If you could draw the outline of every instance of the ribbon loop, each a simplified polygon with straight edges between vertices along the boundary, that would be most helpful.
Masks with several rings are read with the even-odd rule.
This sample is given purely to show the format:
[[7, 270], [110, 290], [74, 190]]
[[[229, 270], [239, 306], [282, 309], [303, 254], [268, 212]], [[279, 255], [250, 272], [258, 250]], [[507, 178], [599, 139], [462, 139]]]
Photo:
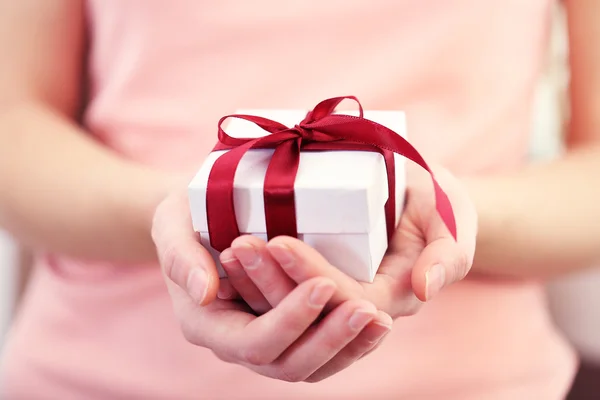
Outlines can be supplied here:
[[[385, 206], [388, 240], [392, 239], [396, 221], [395, 186], [396, 182], [394, 153], [399, 154], [418, 164], [430, 174], [433, 183], [437, 212], [456, 241], [457, 236], [456, 223], [450, 201], [427, 164], [415, 148], [404, 138], [384, 126], [363, 118], [363, 107], [355, 96], [342, 96], [322, 101], [298, 124], [291, 128], [266, 118], [249, 115], [231, 115], [221, 118], [218, 125], [218, 142], [213, 150], [230, 150], [216, 160], [209, 175], [206, 199], [208, 231], [211, 245], [217, 252], [227, 249], [233, 240], [240, 235], [233, 200], [233, 183], [237, 167], [242, 157], [249, 149], [268, 148], [275, 149], [267, 169], [264, 185], [266, 231], [269, 239], [281, 235], [298, 237], [294, 198], [294, 184], [299, 164], [300, 151], [330, 151], [349, 150], [378, 152], [383, 155], [386, 167], [389, 195]], [[232, 138], [222, 128], [222, 123], [229, 118], [238, 118], [252, 122], [269, 134], [259, 138]], [[345, 99], [353, 100], [358, 104], [359, 117], [334, 113], [336, 107]]]

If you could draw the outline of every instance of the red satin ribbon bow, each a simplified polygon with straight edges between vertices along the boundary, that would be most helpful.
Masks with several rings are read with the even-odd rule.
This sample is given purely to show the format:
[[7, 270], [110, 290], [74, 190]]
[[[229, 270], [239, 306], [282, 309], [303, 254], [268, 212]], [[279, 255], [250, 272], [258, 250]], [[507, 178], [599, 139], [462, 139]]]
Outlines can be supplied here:
[[[329, 151], [350, 150], [378, 152], [383, 155], [387, 172], [389, 197], [385, 205], [388, 241], [395, 231], [395, 166], [394, 153], [398, 153], [416, 163], [430, 173], [435, 191], [436, 209], [453, 237], [457, 237], [455, 218], [450, 201], [436, 180], [433, 173], [416, 149], [402, 137], [386, 127], [364, 118], [361, 104], [353, 95], [328, 99], [321, 102], [296, 126], [289, 128], [277, 122], [262, 117], [247, 115], [232, 115], [221, 117], [218, 126], [218, 142], [213, 151], [229, 150], [216, 160], [209, 175], [206, 198], [207, 221], [211, 246], [220, 252], [229, 247], [234, 239], [240, 235], [235, 213], [233, 197], [235, 171], [241, 159], [248, 150], [263, 148], [275, 149], [267, 169], [264, 184], [264, 204], [267, 235], [269, 239], [282, 235], [297, 237], [296, 218], [294, 196], [294, 184], [299, 164], [300, 151]], [[270, 134], [259, 138], [232, 138], [222, 128], [222, 123], [228, 118], [240, 118], [254, 123]], [[338, 104], [345, 99], [357, 101], [360, 113], [358, 117], [333, 113]]]

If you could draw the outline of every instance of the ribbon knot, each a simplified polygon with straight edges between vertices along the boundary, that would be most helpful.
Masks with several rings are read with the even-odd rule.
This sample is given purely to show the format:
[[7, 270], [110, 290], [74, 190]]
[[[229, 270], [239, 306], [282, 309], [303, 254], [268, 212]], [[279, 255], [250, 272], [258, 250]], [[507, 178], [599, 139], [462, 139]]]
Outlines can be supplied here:
[[[210, 171], [206, 194], [207, 222], [211, 247], [220, 252], [228, 248], [236, 237], [240, 236], [233, 199], [233, 188], [235, 173], [240, 160], [249, 149], [275, 149], [268, 166], [263, 187], [266, 232], [269, 239], [282, 235], [298, 237], [294, 196], [294, 184], [300, 160], [300, 151], [336, 151], [345, 150], [378, 152], [383, 156], [386, 167], [388, 186], [388, 200], [384, 206], [385, 210], [388, 241], [392, 238], [396, 225], [395, 189], [396, 185], [394, 152], [416, 163], [430, 173], [433, 183], [437, 210], [453, 237], [457, 237], [455, 219], [449, 199], [437, 182], [432, 171], [416, 149], [401, 136], [384, 126], [363, 118], [363, 109], [358, 99], [352, 96], [346, 96], [328, 99], [321, 102], [298, 124], [291, 128], [266, 118], [248, 115], [232, 115], [221, 117], [218, 126], [218, 142], [213, 151], [230, 150], [218, 158]], [[259, 138], [232, 138], [221, 127], [227, 118], [239, 118], [254, 123], [269, 134]], [[336, 106], [345, 99], [355, 100], [359, 108], [359, 117], [334, 113]]]
[[327, 134], [314, 129], [312, 129], [310, 125], [301, 123], [294, 126], [292, 130], [298, 133], [299, 138], [301, 139], [301, 143], [300, 147], [303, 149], [309, 143], [323, 143], [335, 141], [338, 139]]
[[304, 141], [310, 141], [313, 139], [314, 135], [312, 131], [308, 129], [307, 129], [300, 124], [297, 124], [293, 127], [293, 131], [297, 132], [300, 138]]

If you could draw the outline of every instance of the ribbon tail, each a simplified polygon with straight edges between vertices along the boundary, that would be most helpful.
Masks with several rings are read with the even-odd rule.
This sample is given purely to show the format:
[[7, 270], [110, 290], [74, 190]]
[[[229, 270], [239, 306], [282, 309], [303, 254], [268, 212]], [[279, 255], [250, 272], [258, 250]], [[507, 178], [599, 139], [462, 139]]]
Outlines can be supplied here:
[[277, 147], [272, 157], [267, 170], [264, 183], [264, 204], [266, 228], [268, 239], [283, 235], [297, 238], [298, 234], [297, 230], [294, 188], [294, 184], [299, 166], [300, 150], [300, 139], [295, 140], [289, 140], [282, 143]]
[[386, 150], [381, 150], [381, 153], [384, 158], [387, 173], [388, 193], [388, 199], [385, 204], [384, 208], [386, 219], [386, 228], [388, 241], [391, 241], [395, 232], [397, 222], [396, 203], [396, 181], [395, 158], [393, 152]]

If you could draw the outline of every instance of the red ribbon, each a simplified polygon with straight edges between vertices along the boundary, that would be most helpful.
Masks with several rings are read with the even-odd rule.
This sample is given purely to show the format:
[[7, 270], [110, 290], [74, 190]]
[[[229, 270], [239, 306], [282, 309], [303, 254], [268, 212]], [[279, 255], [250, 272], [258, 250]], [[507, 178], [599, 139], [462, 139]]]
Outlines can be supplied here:
[[[248, 115], [232, 115], [221, 117], [218, 126], [218, 142], [213, 151], [229, 150], [216, 160], [209, 175], [206, 200], [208, 229], [211, 246], [218, 251], [224, 251], [240, 233], [237, 224], [233, 198], [235, 172], [240, 161], [249, 149], [275, 149], [267, 169], [264, 184], [264, 204], [267, 235], [269, 239], [282, 235], [297, 237], [296, 218], [294, 196], [294, 184], [299, 164], [300, 151], [329, 151], [350, 150], [378, 152], [383, 155], [387, 172], [389, 196], [385, 206], [388, 241], [395, 231], [395, 152], [413, 161], [430, 173], [433, 182], [436, 204], [436, 209], [455, 240], [457, 236], [455, 219], [451, 204], [447, 196], [436, 180], [432, 171], [415, 148], [402, 137], [386, 127], [364, 118], [361, 104], [354, 95], [328, 99], [321, 102], [297, 125], [291, 128], [266, 118]], [[270, 134], [259, 138], [232, 138], [222, 128], [222, 123], [228, 118], [239, 118], [252, 122]], [[359, 117], [333, 113], [338, 104], [346, 98], [358, 102]]]

